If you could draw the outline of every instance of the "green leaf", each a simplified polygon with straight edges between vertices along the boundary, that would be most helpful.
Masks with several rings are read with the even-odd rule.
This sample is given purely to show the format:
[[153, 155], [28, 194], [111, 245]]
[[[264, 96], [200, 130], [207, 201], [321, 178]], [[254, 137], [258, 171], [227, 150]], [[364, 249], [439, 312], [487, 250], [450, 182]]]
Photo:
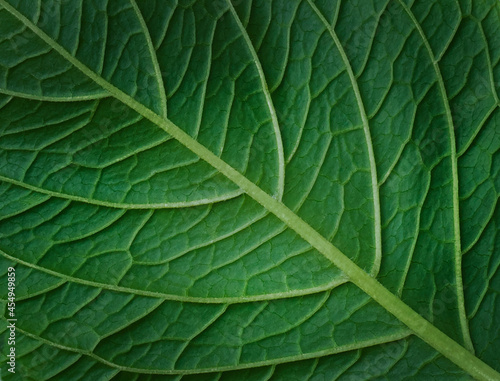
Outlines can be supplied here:
[[[146, 1], [0, 0], [0, 244], [2, 377], [8, 380], [363, 380], [373, 379], [500, 380], [497, 350], [500, 343], [500, 237], [500, 98], [500, 3], [495, 0], [398, 0], [364, 1], [286, 0]], [[15, 320], [15, 373], [9, 372], [9, 327]], [[15, 311], [7, 291], [15, 271]]]

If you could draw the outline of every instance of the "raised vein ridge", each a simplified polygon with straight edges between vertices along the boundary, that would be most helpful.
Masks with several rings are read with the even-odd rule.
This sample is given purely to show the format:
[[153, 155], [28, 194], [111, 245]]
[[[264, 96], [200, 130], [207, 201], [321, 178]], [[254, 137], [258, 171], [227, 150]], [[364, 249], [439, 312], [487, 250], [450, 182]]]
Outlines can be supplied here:
[[466, 346], [469, 351], [474, 352], [474, 347], [470, 335], [465, 309], [463, 285], [462, 272], [462, 255], [460, 225], [459, 191], [458, 176], [456, 144], [453, 119], [452, 119], [450, 107], [444, 83], [437, 59], [435, 58], [428, 40], [419, 23], [416, 19], [413, 13], [403, 1], [398, 0], [415, 25], [420, 35], [432, 62], [436, 75], [445, 110], [449, 133], [450, 145], [450, 157], [452, 169], [453, 209], [453, 216], [455, 259], [455, 267], [456, 283], [458, 302], [459, 316], [462, 333]]
[[372, 274], [376, 275], [379, 271], [381, 262], [382, 252], [381, 225], [380, 202], [378, 180], [376, 165], [368, 118], [364, 106], [358, 84], [349, 60], [341, 43], [336, 33], [331, 25], [327, 21], [316, 6], [311, 0], [307, 0], [311, 7], [324, 24], [332, 38], [341, 56], [354, 91], [360, 114], [362, 120], [370, 167], [371, 182], [373, 198], [374, 218], [375, 244], [376, 251], [374, 267], [372, 269]]

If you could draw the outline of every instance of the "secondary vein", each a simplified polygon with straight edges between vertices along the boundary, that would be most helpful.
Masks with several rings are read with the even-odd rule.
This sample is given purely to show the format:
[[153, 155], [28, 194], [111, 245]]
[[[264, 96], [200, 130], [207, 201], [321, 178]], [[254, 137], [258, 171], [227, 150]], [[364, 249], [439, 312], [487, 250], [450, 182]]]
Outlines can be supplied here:
[[341, 346], [332, 349], [282, 358], [241, 364], [234, 366], [224, 366], [211, 368], [193, 369], [180, 369], [164, 370], [140, 368], [119, 365], [89, 351], [62, 345], [26, 331], [16, 326], [16, 331], [43, 343], [59, 349], [87, 356], [98, 362], [115, 369], [119, 369], [123, 371], [146, 374], [177, 374], [182, 375], [195, 374], [199, 374], [246, 369], [257, 367], [282, 364], [297, 361], [316, 358], [320, 357], [368, 347], [391, 342], [402, 339], [412, 333], [405, 331], [401, 333], [383, 337], [376, 340], [368, 340], [364, 342]]
[[459, 192], [456, 144], [454, 126], [446, 90], [438, 61], [435, 57], [428, 40], [420, 24], [411, 10], [403, 1], [398, 0], [416, 27], [432, 62], [436, 75], [441, 95], [445, 109], [449, 133], [450, 147], [450, 158], [452, 170], [452, 187], [453, 209], [454, 242], [455, 256], [455, 270], [459, 317], [462, 334], [467, 349], [474, 353], [474, 347], [470, 335], [465, 308], [462, 272], [462, 254], [461, 241], [459, 203]]
[[234, 8], [231, 2], [227, 0], [228, 5], [231, 13], [240, 30], [249, 50], [258, 72], [261, 84], [268, 108], [270, 113], [276, 140], [278, 160], [278, 191], [277, 198], [281, 201], [284, 191], [285, 166], [284, 157], [284, 152], [280, 128], [275, 109], [267, 84], [262, 66], [253, 45]]
[[239, 189], [221, 196], [183, 202], [154, 203], [146, 204], [120, 203], [97, 200], [69, 194], [48, 190], [0, 175], [0, 180], [27, 189], [40, 193], [56, 197], [84, 203], [112, 208], [125, 209], [158, 209], [181, 208], [195, 206], [205, 205], [228, 200], [240, 196], [243, 192]]
[[0, 255], [23, 266], [54, 276], [60, 279], [64, 282], [71, 282], [107, 290], [139, 296], [151, 297], [165, 300], [169, 300], [192, 303], [217, 304], [230, 304], [263, 301], [296, 297], [315, 294], [330, 290], [346, 282], [346, 279], [336, 279], [330, 282], [320, 286], [294, 291], [239, 297], [198, 297], [177, 295], [154, 291], [143, 290], [91, 281], [85, 279], [67, 275], [44, 267], [27, 262], [12, 256], [0, 249]]
[[323, 15], [311, 0], [307, 0], [311, 7], [323, 23], [331, 36], [341, 56], [355, 94], [360, 116], [362, 120], [370, 167], [371, 182], [373, 198], [374, 218], [375, 244], [375, 262], [371, 273], [375, 275], [379, 272], [381, 262], [382, 252], [381, 227], [380, 198], [379, 194], [378, 179], [375, 159], [368, 118], [364, 105], [356, 78], [349, 60], [341, 43], [336, 33], [331, 25], [327, 21]]
[[160, 95], [161, 109], [162, 116], [167, 117], [167, 102], [164, 84], [161, 71], [159, 65], [158, 58], [154, 47], [151, 38], [149, 31], [144, 20], [141, 12], [135, 0], [130, 0], [132, 6], [137, 16], [144, 33], [148, 46], [148, 50], [150, 54], [154, 69], [155, 75], [159, 89], [158, 90]]

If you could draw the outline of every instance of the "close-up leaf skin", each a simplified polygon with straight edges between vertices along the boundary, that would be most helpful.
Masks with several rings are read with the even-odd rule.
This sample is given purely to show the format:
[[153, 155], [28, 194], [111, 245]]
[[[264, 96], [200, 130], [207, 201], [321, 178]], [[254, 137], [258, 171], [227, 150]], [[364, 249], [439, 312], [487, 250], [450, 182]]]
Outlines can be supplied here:
[[500, 380], [500, 73], [500, 0], [0, 0], [0, 307], [0, 380], [229, 381]]

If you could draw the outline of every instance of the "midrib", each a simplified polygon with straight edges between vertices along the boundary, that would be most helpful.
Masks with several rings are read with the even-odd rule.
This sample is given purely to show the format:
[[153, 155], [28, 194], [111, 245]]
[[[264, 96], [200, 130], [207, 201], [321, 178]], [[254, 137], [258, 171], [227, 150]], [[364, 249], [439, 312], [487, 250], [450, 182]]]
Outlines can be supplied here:
[[351, 281], [392, 314], [411, 329], [419, 337], [460, 367], [479, 380], [500, 380], [500, 374], [487, 365], [430, 323], [404, 303], [375, 279], [359, 267], [325, 238], [283, 204], [265, 192], [236, 170], [191, 137], [169, 120], [161, 117], [93, 72], [19, 12], [4, 0], [0, 0], [1, 5], [68, 61], [116, 98], [158, 126], [219, 171], [270, 212], [276, 216], [321, 253], [349, 277]]

